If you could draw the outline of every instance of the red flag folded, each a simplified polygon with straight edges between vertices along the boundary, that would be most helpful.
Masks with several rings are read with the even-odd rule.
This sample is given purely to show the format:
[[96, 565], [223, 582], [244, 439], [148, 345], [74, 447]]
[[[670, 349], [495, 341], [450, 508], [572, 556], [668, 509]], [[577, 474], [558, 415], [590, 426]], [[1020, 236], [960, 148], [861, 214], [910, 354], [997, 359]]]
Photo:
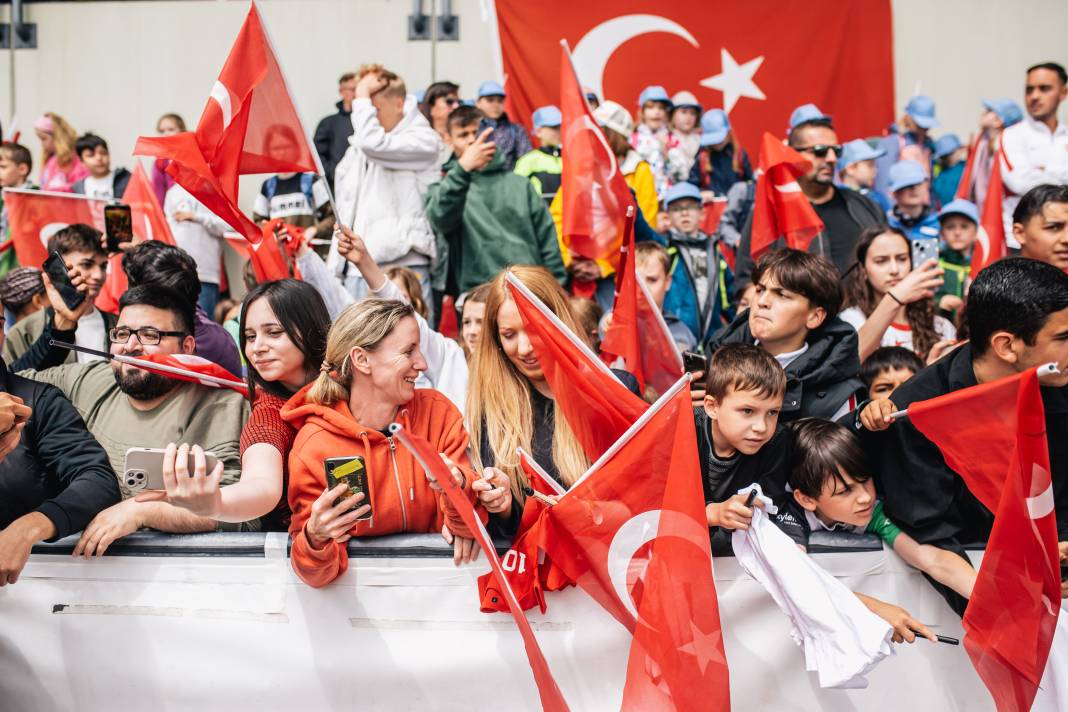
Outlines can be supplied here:
[[[502, 560], [502, 564], [511, 587], [524, 611], [538, 605], [543, 614], [547, 610], [543, 591], [559, 590], [574, 583], [550, 561], [539, 549], [542, 533], [540, 517], [546, 506], [537, 496], [528, 496], [525, 501], [521, 521], [513, 544]], [[533, 490], [543, 496], [560, 496], [566, 491], [532, 459], [521, 447], [518, 452], [520, 466], [524, 471]], [[505, 611], [506, 604], [491, 573], [486, 573], [478, 579], [480, 606], [483, 612]]]
[[765, 132], [759, 158], [759, 170], [753, 211], [750, 250], [752, 258], [756, 260], [773, 243], [784, 235], [788, 247], [807, 251], [809, 243], [825, 226], [795, 180], [811, 168], [811, 163], [800, 154], [769, 133]]
[[46, 245], [48, 238], [58, 230], [71, 224], [84, 223], [103, 231], [103, 208], [107, 201], [74, 194], [32, 190], [3, 188], [3, 198], [11, 230], [11, 239], [19, 264], [25, 266], [40, 267], [48, 257]]
[[688, 378], [683, 378], [643, 415], [585, 475], [542, 516], [545, 523], [543, 547], [550, 558], [619, 621], [633, 632], [622, 709], [730, 710], [729, 681], [712, 568]]
[[547, 712], [566, 711], [568, 707], [558, 687], [541, 650], [533, 631], [511, 589], [493, 544], [471, 502], [456, 483], [438, 454], [427, 441], [406, 431], [397, 423], [389, 427], [403, 445], [408, 448], [433, 480], [441, 487], [449, 502], [456, 510], [475, 537], [490, 563], [492, 574], [496, 577], [499, 588], [506, 601], [523, 639], [528, 658], [538, 689], [542, 706]]
[[253, 2], [248, 14], [221, 72], [194, 133], [185, 132], [171, 136], [139, 137], [134, 153], [172, 160], [166, 171], [205, 206], [253, 243], [260, 241], [260, 231], [238, 208], [238, 175], [278, 172], [319, 172], [316, 153], [311, 150], [256, 6]]
[[215, 388], [227, 388], [247, 396], [248, 392], [247, 383], [234, 377], [229, 371], [213, 362], [198, 356], [187, 354], [145, 354], [135, 357], [120, 355], [111, 355], [112, 359], [158, 374]]
[[1054, 501], [1045, 426], [1045, 415], [1035, 368], [1021, 374], [910, 405], [908, 415], [913, 424], [940, 448], [950, 468], [961, 476], [972, 493], [995, 514], [994, 525], [964, 618], [965, 647], [976, 669], [993, 696], [999, 712], [1026, 712], [1030, 709], [1047, 663], [1060, 605], [1060, 579]]
[[572, 254], [591, 259], [617, 260], [622, 239], [626, 208], [635, 204], [615, 156], [602, 131], [593, 118], [574, 69], [566, 43], [561, 43], [560, 94], [564, 151], [561, 181], [562, 201], [562, 232]]
[[973, 185], [976, 159], [980, 142], [986, 140], [983, 132], [981, 131], [970, 145], [964, 170], [960, 179], [955, 197], [956, 198], [969, 200], [974, 202], [973, 191]]
[[681, 357], [661, 312], [637, 275], [634, 256], [633, 213], [633, 209], [628, 211], [625, 249], [621, 250], [617, 289], [610, 321], [601, 344], [601, 356], [610, 366], [622, 361], [622, 367], [635, 376], [643, 394], [648, 384], [659, 395], [672, 386], [684, 373]]
[[982, 269], [996, 261], [1007, 256], [1008, 252], [1003, 217], [1003, 204], [1005, 196], [1005, 188], [1001, 177], [1003, 168], [1002, 161], [1011, 169], [999, 142], [999, 147], [995, 156], [986, 195], [984, 199], [976, 243], [973, 248], [970, 276], [973, 280]]
[[137, 161], [129, 182], [121, 200], [131, 208], [134, 235], [141, 240], [155, 240], [170, 245], [176, 244], [168, 222], [150, 181], [139, 161]]
[[[288, 278], [292, 276], [299, 278], [299, 274], [290, 275], [289, 266], [275, 233], [282, 225], [280, 218], [263, 224], [261, 231], [262, 239], [254, 244], [247, 241], [239, 235], [229, 234], [224, 236], [230, 246], [245, 260], [251, 262], [258, 283]], [[289, 238], [291, 243], [294, 238]]]
[[507, 274], [507, 285], [519, 311], [547, 381], [553, 392], [556, 406], [567, 421], [590, 461], [599, 458], [647, 408], [647, 404], [628, 390], [591, 350], [512, 274]]
[[723, 196], [716, 196], [711, 201], [703, 203], [702, 208], [701, 231], [710, 236], [716, 233], [718, 226], [727, 207], [727, 198]]

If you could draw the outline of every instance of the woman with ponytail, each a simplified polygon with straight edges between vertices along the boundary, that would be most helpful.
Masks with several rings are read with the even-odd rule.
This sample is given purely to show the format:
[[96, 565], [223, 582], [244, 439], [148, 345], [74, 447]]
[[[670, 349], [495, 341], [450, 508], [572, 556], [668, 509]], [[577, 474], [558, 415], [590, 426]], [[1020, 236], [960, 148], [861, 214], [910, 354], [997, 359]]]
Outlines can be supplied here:
[[[475, 478], [467, 454], [469, 441], [460, 412], [445, 396], [432, 389], [415, 389], [415, 381], [428, 366], [420, 350], [420, 331], [411, 306], [399, 301], [367, 298], [344, 309], [329, 331], [324, 359], [315, 380], [292, 397], [281, 410], [282, 417], [298, 431], [289, 456], [289, 503], [291, 508], [292, 564], [297, 574], [312, 587], [323, 587], [345, 572], [348, 562], [346, 542], [351, 538], [407, 532], [439, 532], [454, 545], [454, 562], [472, 561], [479, 551], [471, 535], [443, 495], [432, 487], [421, 466], [406, 448], [398, 446], [387, 428], [396, 421], [413, 434], [425, 439], [446, 458], [458, 483], [474, 498], [471, 485]], [[325, 477], [325, 460], [334, 456], [361, 456], [366, 470], [367, 494], [348, 496], [345, 483], [328, 489]]]
[[856, 263], [845, 279], [844, 309], [838, 316], [858, 330], [860, 357], [862, 361], [881, 346], [900, 346], [908, 349], [930, 362], [937, 359], [954, 341], [957, 332], [949, 321], [935, 314], [934, 294], [942, 282], [943, 271], [934, 259], [913, 269], [910, 244], [905, 234], [895, 228], [876, 226], [861, 232], [856, 249]]

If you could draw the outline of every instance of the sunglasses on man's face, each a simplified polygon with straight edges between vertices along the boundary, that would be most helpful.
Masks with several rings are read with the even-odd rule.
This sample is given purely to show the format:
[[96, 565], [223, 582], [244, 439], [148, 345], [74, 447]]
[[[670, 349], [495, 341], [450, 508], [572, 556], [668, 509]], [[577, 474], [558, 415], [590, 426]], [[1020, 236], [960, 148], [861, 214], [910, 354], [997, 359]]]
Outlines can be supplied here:
[[830, 145], [816, 144], [816, 145], [805, 147], [794, 147], [799, 152], [805, 152], [812, 153], [815, 157], [822, 158], [826, 157], [828, 153], [833, 150], [836, 156], [837, 157], [841, 155], [843, 149], [842, 145]]

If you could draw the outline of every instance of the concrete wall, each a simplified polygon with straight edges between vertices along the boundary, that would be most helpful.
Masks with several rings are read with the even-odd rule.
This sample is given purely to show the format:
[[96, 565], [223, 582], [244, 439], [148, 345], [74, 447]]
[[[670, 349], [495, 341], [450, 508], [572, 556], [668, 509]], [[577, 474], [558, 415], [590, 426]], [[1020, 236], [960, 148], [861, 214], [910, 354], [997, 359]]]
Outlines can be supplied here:
[[[194, 125], [248, 6], [243, 0], [163, 0], [151, 2], [64, 2], [27, 5], [28, 19], [38, 25], [39, 49], [16, 52], [16, 110], [26, 144], [37, 152], [31, 121], [46, 109], [62, 114], [80, 131], [93, 130], [109, 139], [116, 163], [128, 165], [135, 136], [152, 132], [159, 114], [176, 110]], [[1051, 59], [1068, 63], [1068, 50], [1062, 37], [1068, 24], [1068, 3], [1063, 0], [1022, 0], [1012, 3], [987, 0], [893, 0], [897, 104], [902, 104], [917, 86], [937, 99], [944, 130], [967, 134], [975, 125], [981, 97], [1022, 96], [1022, 69], [1034, 62]], [[336, 77], [366, 61], [379, 61], [400, 72], [412, 87], [423, 87], [433, 79], [430, 42], [407, 42], [406, 19], [412, 8], [409, 0], [260, 0], [260, 5], [308, 132], [335, 101]], [[436, 77], [458, 81], [469, 96], [481, 80], [494, 75], [496, 63], [490, 26], [480, 18], [480, 0], [454, 0], [454, 10], [460, 17], [461, 42], [437, 44]], [[0, 118], [10, 116], [8, 77], [9, 53], [0, 50]], [[0, 12], [6, 20], [9, 5]]]

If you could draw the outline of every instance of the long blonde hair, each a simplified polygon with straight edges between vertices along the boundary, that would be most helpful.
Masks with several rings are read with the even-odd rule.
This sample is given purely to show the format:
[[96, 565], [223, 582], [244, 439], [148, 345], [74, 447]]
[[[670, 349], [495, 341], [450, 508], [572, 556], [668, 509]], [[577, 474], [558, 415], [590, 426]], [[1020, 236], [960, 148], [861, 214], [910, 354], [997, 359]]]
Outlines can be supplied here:
[[[518, 461], [517, 447], [530, 452], [534, 428], [530, 381], [520, 373], [504, 353], [498, 332], [498, 314], [502, 305], [511, 298], [506, 285], [506, 275], [509, 270], [582, 340], [588, 342], [569, 305], [567, 295], [548, 271], [542, 267], [514, 266], [498, 275], [489, 285], [484, 321], [479, 344], [472, 359], [466, 405], [473, 460], [480, 469], [483, 465], [482, 439], [485, 434], [495, 465], [510, 477], [513, 497], [523, 503], [529, 482]], [[561, 479], [568, 487], [583, 474], [590, 464], [572, 430], [561, 413], [555, 413], [552, 445], [552, 456]]]
[[353, 378], [352, 359], [348, 356], [353, 348], [360, 347], [367, 351], [374, 351], [404, 317], [413, 317], [414, 312], [411, 306], [402, 302], [372, 298], [367, 298], [346, 308], [337, 318], [329, 330], [324, 361], [318, 377], [306, 396], [307, 401], [328, 406], [348, 398]]
[[[73, 161], [78, 132], [64, 119], [55, 113], [47, 112], [43, 115], [47, 117], [52, 121], [52, 134], [55, 147], [55, 154], [58, 164], [62, 167], [69, 166]], [[51, 156], [42, 150], [41, 167], [45, 165]]]

